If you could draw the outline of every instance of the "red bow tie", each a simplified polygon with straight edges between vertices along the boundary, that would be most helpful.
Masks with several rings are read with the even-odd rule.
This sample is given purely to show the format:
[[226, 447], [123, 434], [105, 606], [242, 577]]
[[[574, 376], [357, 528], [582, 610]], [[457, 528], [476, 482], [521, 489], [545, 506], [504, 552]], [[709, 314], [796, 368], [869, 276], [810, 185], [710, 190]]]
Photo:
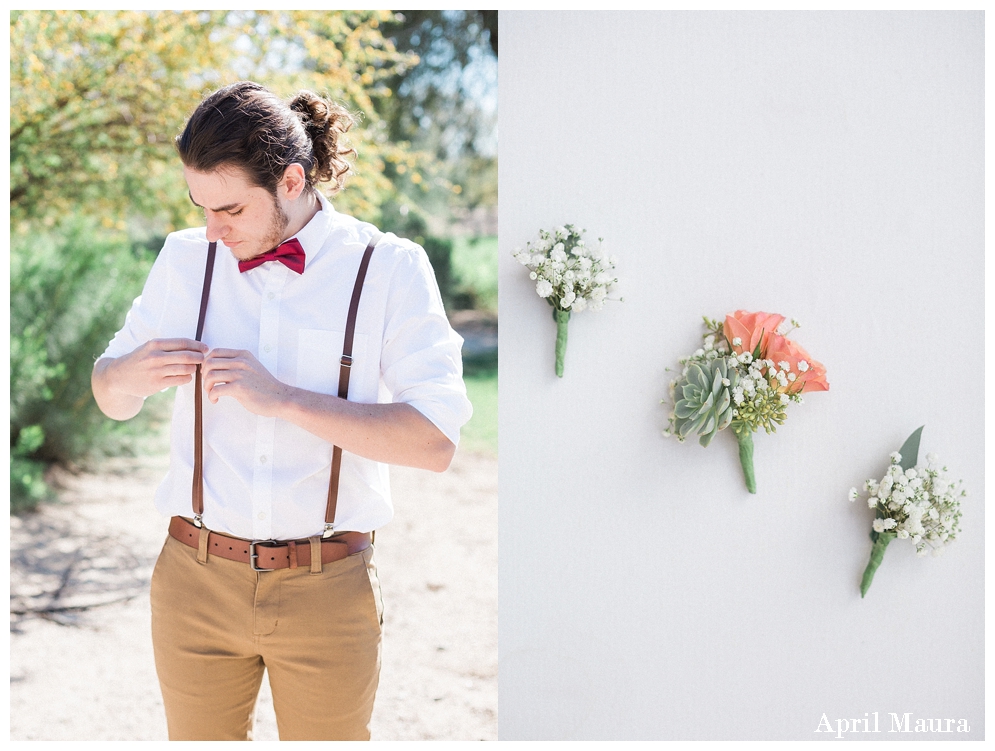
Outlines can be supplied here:
[[240, 272], [245, 272], [266, 262], [275, 260], [280, 262], [296, 273], [302, 274], [305, 267], [305, 253], [300, 243], [295, 237], [264, 254], [247, 260], [240, 260], [238, 264]]

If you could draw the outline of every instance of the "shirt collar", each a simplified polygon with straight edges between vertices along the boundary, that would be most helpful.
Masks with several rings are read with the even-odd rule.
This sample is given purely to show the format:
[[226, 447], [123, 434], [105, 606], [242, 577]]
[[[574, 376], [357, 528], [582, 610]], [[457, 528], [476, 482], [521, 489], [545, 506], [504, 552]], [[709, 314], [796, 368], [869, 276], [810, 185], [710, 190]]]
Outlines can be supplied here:
[[305, 271], [311, 263], [323, 250], [328, 233], [336, 213], [330, 202], [319, 191], [315, 190], [315, 194], [319, 200], [321, 208], [304, 227], [294, 236], [301, 244], [305, 252]]

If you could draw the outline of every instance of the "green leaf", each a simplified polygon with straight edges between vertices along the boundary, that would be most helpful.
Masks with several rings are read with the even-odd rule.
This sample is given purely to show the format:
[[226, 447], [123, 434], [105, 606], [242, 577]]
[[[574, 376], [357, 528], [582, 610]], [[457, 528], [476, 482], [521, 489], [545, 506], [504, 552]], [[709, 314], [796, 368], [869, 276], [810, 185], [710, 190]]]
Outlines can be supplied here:
[[753, 359], [756, 360], [760, 358], [761, 349], [761, 345], [763, 341], [763, 336], [764, 330], [761, 330], [760, 340], [752, 354]]
[[721, 394], [718, 404], [715, 411], [719, 413], [724, 413], [729, 410], [731, 399], [728, 389]]
[[919, 448], [921, 433], [924, 426], [919, 426], [909, 437], [902, 446], [899, 452], [901, 459], [900, 465], [903, 470], [907, 470], [914, 467], [918, 461]]
[[712, 398], [718, 398], [723, 389], [722, 378], [721, 374], [716, 374], [713, 379], [711, 394]]
[[678, 418], [685, 419], [691, 417], [696, 410], [686, 399], [681, 399], [675, 405], [675, 416]]
[[20, 457], [28, 457], [43, 445], [45, 438], [44, 429], [39, 425], [32, 425], [20, 429], [17, 442], [13, 450], [13, 455]]

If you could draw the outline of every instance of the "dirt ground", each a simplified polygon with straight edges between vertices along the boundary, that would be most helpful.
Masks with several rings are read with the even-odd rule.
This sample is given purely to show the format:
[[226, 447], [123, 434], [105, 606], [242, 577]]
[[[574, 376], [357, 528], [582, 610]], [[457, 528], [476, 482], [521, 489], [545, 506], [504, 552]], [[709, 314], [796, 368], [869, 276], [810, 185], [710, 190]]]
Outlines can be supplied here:
[[[63, 475], [60, 502], [44, 506], [38, 513], [11, 518], [10, 740], [166, 740], [166, 728], [151, 649], [148, 586], [153, 564], [165, 537], [166, 521], [152, 508], [152, 493], [166, 469], [165, 458], [110, 459], [97, 474]], [[382, 673], [372, 724], [373, 740], [488, 740], [497, 739], [497, 460], [463, 451], [444, 475], [397, 467], [391, 469], [396, 518], [376, 535], [376, 557], [384, 594], [385, 614]], [[266, 680], [257, 707], [254, 740], [276, 740], [278, 735]]]

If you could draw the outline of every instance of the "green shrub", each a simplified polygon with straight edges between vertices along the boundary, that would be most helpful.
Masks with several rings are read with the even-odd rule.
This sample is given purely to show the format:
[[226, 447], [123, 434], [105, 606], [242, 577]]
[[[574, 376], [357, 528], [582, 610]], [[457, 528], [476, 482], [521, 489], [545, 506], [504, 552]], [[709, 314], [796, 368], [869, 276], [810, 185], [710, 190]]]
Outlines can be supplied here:
[[498, 244], [496, 236], [484, 236], [472, 237], [464, 236], [455, 239], [451, 253], [451, 273], [456, 280], [455, 296], [463, 302], [462, 308], [496, 312], [498, 305]]
[[496, 458], [498, 454], [498, 355], [496, 351], [474, 355], [468, 355], [463, 357], [464, 377], [467, 390], [467, 395], [473, 406], [473, 415], [468, 423], [463, 427], [460, 445], [461, 449], [482, 453]]
[[[31, 506], [50, 495], [43, 479], [44, 468], [53, 463], [73, 465], [91, 456], [120, 449], [121, 429], [102, 415], [94, 402], [90, 388], [91, 367], [122, 322], [131, 300], [138, 294], [155, 256], [121, 239], [102, 236], [93, 223], [76, 219], [50, 231], [11, 237], [10, 416], [11, 452], [11, 507]], [[122, 429], [133, 434], [136, 425]]]

